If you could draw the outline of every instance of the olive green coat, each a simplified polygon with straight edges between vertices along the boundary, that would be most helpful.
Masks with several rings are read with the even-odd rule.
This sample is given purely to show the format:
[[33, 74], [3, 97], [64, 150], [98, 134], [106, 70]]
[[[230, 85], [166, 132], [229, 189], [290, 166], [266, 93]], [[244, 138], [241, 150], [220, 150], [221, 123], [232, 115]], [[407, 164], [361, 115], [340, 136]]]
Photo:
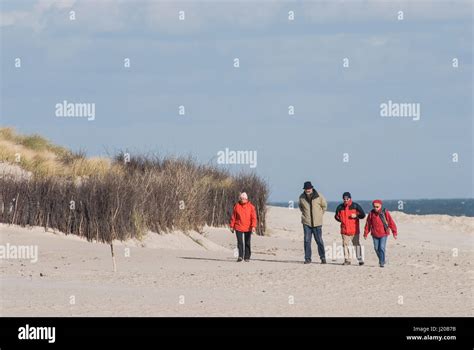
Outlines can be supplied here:
[[301, 213], [301, 220], [302, 224], [307, 225], [311, 227], [321, 226], [323, 223], [323, 218], [324, 214], [327, 209], [327, 202], [323, 195], [319, 193], [314, 189], [313, 190], [311, 200], [309, 200], [304, 192], [299, 198], [299, 206]]

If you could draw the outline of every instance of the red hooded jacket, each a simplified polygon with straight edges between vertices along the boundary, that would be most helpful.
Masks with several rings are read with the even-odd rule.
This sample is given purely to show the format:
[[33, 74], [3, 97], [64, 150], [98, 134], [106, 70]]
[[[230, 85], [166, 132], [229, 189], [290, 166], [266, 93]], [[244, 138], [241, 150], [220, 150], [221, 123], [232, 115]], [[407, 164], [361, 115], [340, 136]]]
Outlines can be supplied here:
[[257, 224], [257, 220], [256, 211], [254, 205], [249, 201], [243, 204], [239, 202], [234, 206], [231, 220], [230, 224], [230, 228], [242, 232], [251, 232], [252, 228], [256, 228]]
[[[360, 233], [359, 220], [365, 218], [365, 213], [361, 206], [357, 203], [351, 201], [340, 204], [337, 208], [335, 214], [335, 219], [341, 223], [341, 234], [348, 235], [352, 236]], [[351, 217], [352, 213], [353, 214], [357, 215], [356, 219]]]
[[[390, 229], [392, 232], [394, 237], [397, 237], [397, 227], [390, 214], [388, 210], [384, 209], [377, 213], [373, 208], [369, 214], [366, 223], [364, 231], [364, 237], [367, 237], [368, 234], [371, 233], [373, 237], [379, 238], [390, 235]], [[384, 211], [385, 217], [387, 225], [388, 225], [387, 229], [385, 228], [382, 220], [380, 216]]]

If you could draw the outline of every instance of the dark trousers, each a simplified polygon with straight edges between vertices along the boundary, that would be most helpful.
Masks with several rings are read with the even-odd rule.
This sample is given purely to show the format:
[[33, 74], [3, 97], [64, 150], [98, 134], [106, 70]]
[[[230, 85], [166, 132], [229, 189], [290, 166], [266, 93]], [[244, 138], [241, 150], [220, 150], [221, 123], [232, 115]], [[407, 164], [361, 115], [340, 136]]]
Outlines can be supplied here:
[[320, 259], [325, 259], [325, 252], [324, 243], [322, 237], [322, 226], [311, 227], [307, 225], [303, 225], [304, 231], [304, 240], [305, 260], [310, 261], [312, 256], [312, 252], [311, 247], [312, 238], [314, 235], [318, 248], [318, 252]]
[[[251, 253], [251, 232], [241, 232], [236, 230], [237, 243], [238, 247], [239, 257], [242, 258], [247, 259], [245, 260], [250, 259]], [[244, 238], [245, 240], [245, 253], [244, 250]]]

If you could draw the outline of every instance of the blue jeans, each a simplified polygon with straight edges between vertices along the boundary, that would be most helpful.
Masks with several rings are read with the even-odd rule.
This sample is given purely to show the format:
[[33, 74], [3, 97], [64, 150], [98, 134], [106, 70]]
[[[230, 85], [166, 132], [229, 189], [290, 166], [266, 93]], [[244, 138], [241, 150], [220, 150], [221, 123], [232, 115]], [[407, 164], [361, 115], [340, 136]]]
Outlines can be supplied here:
[[311, 227], [307, 225], [303, 225], [304, 233], [304, 241], [305, 261], [310, 261], [312, 256], [312, 251], [311, 246], [312, 240], [312, 236], [314, 236], [318, 247], [318, 251], [320, 259], [325, 259], [325, 252], [324, 243], [322, 237], [322, 226]]
[[376, 253], [379, 260], [379, 263], [382, 267], [385, 263], [385, 254], [387, 238], [389, 236], [385, 236], [380, 238], [375, 237], [371, 237], [373, 238], [374, 248]]

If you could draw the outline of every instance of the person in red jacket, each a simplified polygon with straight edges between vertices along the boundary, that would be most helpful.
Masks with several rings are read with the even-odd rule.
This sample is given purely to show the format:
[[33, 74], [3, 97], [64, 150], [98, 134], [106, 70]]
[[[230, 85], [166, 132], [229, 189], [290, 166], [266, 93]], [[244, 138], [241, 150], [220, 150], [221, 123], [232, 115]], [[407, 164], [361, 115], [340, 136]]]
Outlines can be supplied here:
[[397, 239], [397, 227], [390, 214], [385, 208], [381, 208], [383, 204], [381, 200], [375, 200], [372, 202], [373, 208], [369, 214], [366, 223], [364, 231], [364, 238], [365, 240], [370, 232], [372, 236], [375, 251], [379, 260], [380, 267], [384, 267], [385, 261], [386, 242], [391, 230], [392, 231], [394, 239]]
[[[241, 262], [244, 259], [247, 263], [250, 259], [251, 253], [251, 234], [256, 232], [257, 218], [255, 207], [248, 199], [248, 195], [244, 192], [242, 192], [239, 197], [239, 202], [234, 206], [230, 224], [230, 231], [236, 234], [239, 256], [237, 262]], [[245, 253], [244, 250], [244, 245], [243, 238], [245, 238]]]
[[341, 234], [343, 242], [344, 254], [344, 261], [343, 265], [350, 265], [352, 252], [349, 252], [349, 245], [351, 242], [354, 248], [359, 265], [364, 265], [361, 246], [360, 245], [360, 233], [359, 220], [365, 218], [365, 213], [361, 206], [357, 203], [352, 201], [350, 192], [344, 192], [343, 197], [343, 203], [336, 208], [335, 217], [336, 220], [341, 223]]

